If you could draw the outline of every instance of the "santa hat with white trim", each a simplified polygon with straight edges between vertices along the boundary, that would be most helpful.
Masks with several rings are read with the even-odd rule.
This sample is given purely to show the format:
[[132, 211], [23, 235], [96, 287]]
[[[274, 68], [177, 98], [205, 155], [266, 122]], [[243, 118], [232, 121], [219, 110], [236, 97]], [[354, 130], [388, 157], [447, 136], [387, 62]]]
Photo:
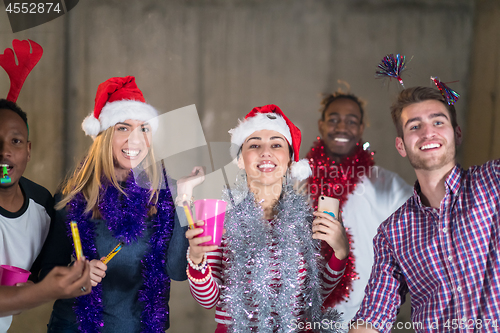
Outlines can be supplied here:
[[230, 150], [232, 157], [236, 158], [244, 141], [254, 132], [262, 130], [273, 130], [283, 135], [293, 149], [293, 155], [292, 157], [294, 161], [291, 166], [291, 177], [298, 180], [303, 180], [309, 177], [312, 173], [310, 166], [306, 159], [299, 160], [299, 153], [301, 141], [301, 131], [289, 120], [278, 106], [272, 104], [253, 108], [251, 112], [246, 115], [244, 120], [240, 120], [238, 126], [230, 130], [232, 144]]
[[146, 103], [142, 93], [135, 83], [135, 77], [130, 76], [118, 77], [111, 78], [100, 84], [97, 91], [93, 113], [86, 117], [82, 123], [82, 127], [86, 134], [94, 138], [100, 133], [119, 122], [122, 122], [128, 119], [146, 121], [151, 125], [153, 132], [155, 132], [158, 126], [157, 119], [158, 114], [157, 110], [150, 105]]

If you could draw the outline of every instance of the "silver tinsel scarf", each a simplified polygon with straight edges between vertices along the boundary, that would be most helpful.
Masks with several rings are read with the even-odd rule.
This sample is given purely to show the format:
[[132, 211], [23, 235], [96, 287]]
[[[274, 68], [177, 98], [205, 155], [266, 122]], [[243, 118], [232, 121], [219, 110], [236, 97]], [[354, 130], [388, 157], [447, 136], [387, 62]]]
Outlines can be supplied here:
[[[229, 327], [229, 332], [267, 332], [271, 333], [282, 332], [302, 332], [296, 323], [318, 323], [325, 321], [329, 323], [328, 327], [312, 331], [330, 332], [343, 332], [340, 328], [341, 318], [336, 310], [332, 309], [323, 314], [321, 307], [323, 302], [320, 292], [321, 277], [323, 266], [319, 262], [319, 241], [312, 238], [312, 209], [306, 202], [305, 198], [294, 191], [290, 185], [285, 185], [276, 208], [276, 218], [270, 222], [264, 219], [262, 208], [255, 201], [253, 193], [249, 192], [245, 179], [240, 179], [232, 190], [225, 190], [224, 199], [230, 206], [225, 217], [225, 256], [229, 257], [222, 277], [224, 281], [221, 291], [221, 298], [225, 304], [225, 309], [234, 322]], [[307, 270], [307, 277], [304, 281], [299, 275], [299, 267], [304, 263]], [[332, 325], [336, 321], [340, 325]]]

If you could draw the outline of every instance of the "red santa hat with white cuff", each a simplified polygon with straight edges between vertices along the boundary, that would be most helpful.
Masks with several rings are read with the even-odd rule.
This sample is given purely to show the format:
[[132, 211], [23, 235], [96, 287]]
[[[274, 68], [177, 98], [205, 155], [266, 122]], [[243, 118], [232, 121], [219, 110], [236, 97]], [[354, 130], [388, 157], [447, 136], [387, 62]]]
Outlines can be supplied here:
[[230, 150], [232, 158], [236, 158], [244, 141], [254, 132], [262, 130], [273, 130], [283, 135], [293, 149], [293, 154], [292, 158], [294, 161], [290, 167], [291, 177], [299, 181], [308, 178], [312, 173], [310, 166], [306, 159], [299, 160], [299, 153], [301, 141], [301, 131], [289, 120], [278, 106], [272, 104], [253, 108], [251, 112], [246, 115], [244, 120], [240, 120], [238, 126], [230, 130], [232, 144]]
[[154, 134], [158, 126], [157, 118], [158, 114], [157, 110], [150, 105], [146, 103], [142, 93], [135, 83], [135, 77], [130, 76], [118, 77], [111, 78], [100, 84], [97, 91], [93, 113], [86, 117], [82, 123], [82, 127], [86, 134], [94, 138], [100, 133], [112, 126], [128, 119], [143, 121], [148, 122], [151, 126]]

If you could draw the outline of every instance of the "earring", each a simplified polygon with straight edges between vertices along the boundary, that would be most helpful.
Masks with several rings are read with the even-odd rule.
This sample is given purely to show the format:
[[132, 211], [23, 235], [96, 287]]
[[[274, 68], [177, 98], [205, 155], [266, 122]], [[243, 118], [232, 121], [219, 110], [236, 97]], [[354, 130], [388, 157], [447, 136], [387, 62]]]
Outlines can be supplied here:
[[283, 176], [284, 178], [282, 183], [282, 187], [285, 187], [291, 184], [291, 180], [290, 171], [288, 168], [287, 170]]

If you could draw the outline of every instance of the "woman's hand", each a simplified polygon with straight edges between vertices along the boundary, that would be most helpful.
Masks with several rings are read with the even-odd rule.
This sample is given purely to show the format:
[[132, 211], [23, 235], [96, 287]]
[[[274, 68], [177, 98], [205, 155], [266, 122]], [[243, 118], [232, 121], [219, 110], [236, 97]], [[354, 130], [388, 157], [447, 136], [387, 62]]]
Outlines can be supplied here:
[[190, 200], [192, 196], [193, 190], [196, 186], [202, 183], [205, 179], [205, 172], [203, 167], [199, 166], [195, 166], [191, 172], [189, 176], [184, 177], [180, 178], [177, 182], [177, 189], [178, 197], [182, 198], [183, 195], [186, 195], [186, 200]]
[[[203, 255], [207, 252], [215, 251], [218, 247], [217, 245], [205, 246], [198, 245], [211, 240], [212, 236], [195, 237], [203, 232], [203, 228], [197, 228], [193, 229], [189, 229], [186, 233], [186, 237], [189, 241], [190, 248], [189, 253], [190, 258], [194, 264], [198, 264], [202, 262], [203, 258]], [[205, 223], [200, 220], [196, 222], [196, 226], [201, 226]]]
[[313, 239], [319, 239], [327, 242], [334, 251], [336, 258], [343, 261], [349, 254], [349, 246], [344, 226], [341, 222], [330, 215], [322, 212], [315, 212], [312, 214], [316, 217], [312, 223]]
[[102, 280], [106, 275], [105, 271], [107, 270], [107, 265], [102, 262], [105, 258], [106, 257], [103, 257], [99, 260], [93, 259], [95, 260], [90, 261], [90, 276], [92, 287], [98, 286], [96, 285], [102, 281]]

